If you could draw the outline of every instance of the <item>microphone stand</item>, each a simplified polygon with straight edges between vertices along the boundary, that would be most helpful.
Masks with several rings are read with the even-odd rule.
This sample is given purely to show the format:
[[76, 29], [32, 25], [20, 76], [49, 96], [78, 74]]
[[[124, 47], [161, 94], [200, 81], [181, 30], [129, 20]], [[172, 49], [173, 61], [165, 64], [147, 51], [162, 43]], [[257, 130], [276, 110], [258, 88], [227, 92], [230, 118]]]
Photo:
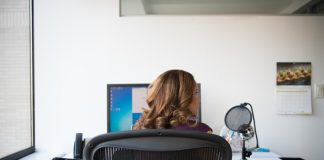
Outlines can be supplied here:
[[[249, 124], [240, 124], [242, 125], [237, 128], [233, 128], [226, 126], [229, 128], [236, 131], [241, 134], [242, 134], [242, 138], [241, 136], [243, 142], [242, 151], [242, 159], [240, 160], [247, 160], [246, 156], [247, 157], [250, 157], [252, 154], [252, 152], [248, 150], [247, 149], [245, 146], [245, 141], [252, 137], [250, 137], [243, 134], [250, 133], [249, 129], [248, 131], [249, 125], [250, 127], [250, 122], [248, 122]], [[256, 139], [256, 148], [259, 148], [258, 138], [256, 129], [254, 113], [253, 112], [253, 108], [251, 104], [246, 102], [241, 104], [238, 106], [234, 106], [237, 107], [242, 107], [248, 109], [246, 110], [250, 110], [245, 106], [250, 106], [253, 123], [254, 127], [254, 131], [253, 131], [255, 135]], [[227, 126], [227, 118], [229, 111], [228, 111], [225, 117], [225, 123]], [[231, 112], [231, 109], [230, 110]]]
[[[255, 120], [254, 114], [253, 112], [253, 108], [251, 104], [250, 103], [246, 103], [246, 102], [242, 104], [241, 105], [241, 106], [246, 107], [248, 105], [250, 106], [252, 114], [254, 128], [254, 132], [256, 137], [256, 148], [259, 148], [258, 138], [256, 129]], [[251, 151], [247, 151], [246, 147], [245, 146], [245, 139], [242, 135], [243, 139], [242, 137], [243, 142], [242, 151], [242, 160], [247, 160], [246, 157], [250, 157], [252, 154], [252, 152]], [[246, 131], [242, 131], [241, 134], [248, 132]]]
[[257, 134], [257, 130], [256, 127], [254, 114], [252, 105], [250, 103], [244, 102], [246, 103], [241, 104], [241, 106], [245, 106], [244, 107], [248, 105], [250, 106], [252, 114], [253, 122], [254, 130], [256, 138], [256, 148], [259, 148], [258, 138]]
[[247, 160], [246, 157], [250, 157], [252, 153], [251, 151], [247, 151], [245, 147], [245, 140], [243, 139], [242, 153], [242, 159], [240, 160]]
[[[247, 160], [246, 157], [250, 157], [252, 153], [252, 152], [247, 150], [245, 146], [245, 144], [246, 138], [242, 135], [243, 146], [242, 147], [242, 156], [241, 160]], [[242, 131], [240, 134], [246, 133], [248, 131]]]

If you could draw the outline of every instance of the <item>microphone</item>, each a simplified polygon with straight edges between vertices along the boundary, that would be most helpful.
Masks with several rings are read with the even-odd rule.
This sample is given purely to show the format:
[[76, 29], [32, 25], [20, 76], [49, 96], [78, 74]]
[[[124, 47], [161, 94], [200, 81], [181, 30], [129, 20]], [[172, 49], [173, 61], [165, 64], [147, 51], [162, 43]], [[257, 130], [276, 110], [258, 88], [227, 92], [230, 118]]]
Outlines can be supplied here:
[[252, 126], [248, 126], [244, 131], [245, 132], [241, 132], [241, 134], [240, 134], [242, 139], [245, 140], [250, 140], [255, 134], [254, 128]]
[[248, 128], [251, 126], [248, 124], [243, 124], [239, 126], [238, 131], [240, 133], [246, 133]]

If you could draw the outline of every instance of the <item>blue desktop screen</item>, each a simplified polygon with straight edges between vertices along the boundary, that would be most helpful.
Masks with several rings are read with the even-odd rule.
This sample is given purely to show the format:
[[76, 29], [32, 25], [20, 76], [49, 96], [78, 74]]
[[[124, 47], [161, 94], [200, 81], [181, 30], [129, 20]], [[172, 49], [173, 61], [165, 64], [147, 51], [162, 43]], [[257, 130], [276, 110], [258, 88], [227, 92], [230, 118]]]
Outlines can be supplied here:
[[[143, 110], [143, 108], [149, 108], [146, 102], [147, 94], [147, 88], [149, 84], [108, 84], [108, 91], [107, 126], [107, 132], [114, 132], [130, 130], [132, 129], [132, 127], [140, 117]], [[199, 120], [201, 119], [200, 112], [200, 107], [199, 105], [198, 115]], [[199, 89], [200, 91], [200, 86], [198, 83]]]
[[147, 92], [147, 88], [148, 84], [144, 84], [128, 85], [125, 84], [121, 85], [108, 85], [108, 103], [109, 101], [108, 107], [109, 111], [108, 112], [108, 132], [115, 132], [120, 131], [131, 130], [131, 127], [134, 125], [141, 115], [142, 109], [148, 107], [146, 103]]

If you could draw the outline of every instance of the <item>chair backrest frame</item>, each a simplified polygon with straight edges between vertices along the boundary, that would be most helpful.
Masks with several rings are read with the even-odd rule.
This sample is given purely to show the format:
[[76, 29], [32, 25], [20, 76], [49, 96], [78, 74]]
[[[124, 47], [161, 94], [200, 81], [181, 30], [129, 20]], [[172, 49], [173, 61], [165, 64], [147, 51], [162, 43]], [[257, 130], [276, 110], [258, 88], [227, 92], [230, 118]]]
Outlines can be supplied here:
[[[230, 146], [225, 139], [219, 136], [195, 131], [186, 131], [167, 129], [146, 129], [148, 130], [129, 131], [110, 133], [100, 135], [93, 138], [87, 143], [84, 149], [83, 154], [83, 160], [93, 160], [94, 155], [98, 149], [107, 146], [119, 147], [124, 148], [140, 150], [147, 151], [176, 151], [180, 150], [198, 148], [207, 147], [211, 147], [220, 146], [222, 149], [222, 154], [223, 160], [231, 160], [232, 156], [232, 151]], [[176, 140], [181, 141], [181, 143], [177, 143]], [[194, 139], [194, 143], [190, 142]]]

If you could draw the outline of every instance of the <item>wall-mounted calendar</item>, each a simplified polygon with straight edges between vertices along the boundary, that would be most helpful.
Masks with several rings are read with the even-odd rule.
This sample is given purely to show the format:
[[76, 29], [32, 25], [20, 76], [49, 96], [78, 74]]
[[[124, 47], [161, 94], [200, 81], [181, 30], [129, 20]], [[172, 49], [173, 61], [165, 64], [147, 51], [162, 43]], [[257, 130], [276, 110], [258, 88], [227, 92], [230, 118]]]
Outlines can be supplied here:
[[312, 114], [311, 89], [311, 62], [298, 62], [292, 63], [282, 62], [278, 62], [277, 65], [276, 91], [276, 105], [278, 114]]

